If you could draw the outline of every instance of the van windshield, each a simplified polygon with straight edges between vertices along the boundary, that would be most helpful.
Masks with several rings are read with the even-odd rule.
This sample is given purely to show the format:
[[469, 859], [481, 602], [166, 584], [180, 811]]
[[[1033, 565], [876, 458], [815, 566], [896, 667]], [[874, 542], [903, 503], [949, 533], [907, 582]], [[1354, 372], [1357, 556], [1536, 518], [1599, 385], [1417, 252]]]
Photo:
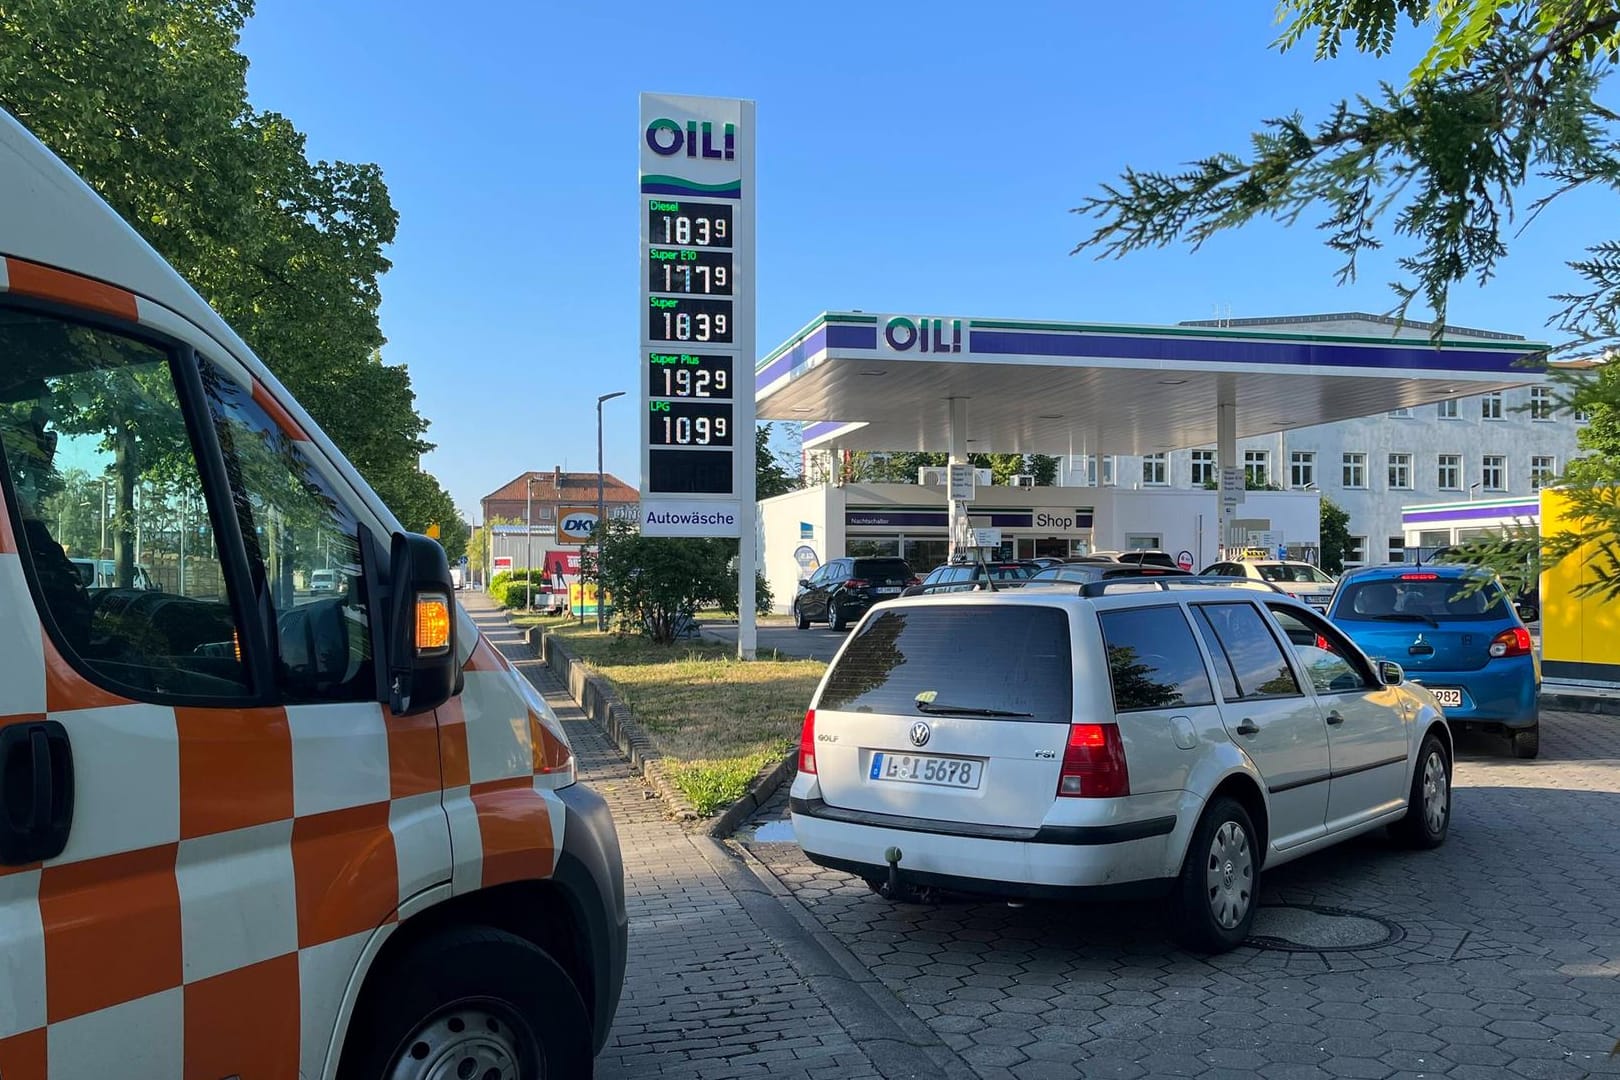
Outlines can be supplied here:
[[1063, 609], [1030, 605], [928, 605], [879, 611], [861, 626], [835, 665], [816, 705], [821, 710], [913, 716], [926, 715], [931, 708], [1017, 714], [1020, 721], [1070, 723], [1072, 703], [1071, 651], [1067, 618]]

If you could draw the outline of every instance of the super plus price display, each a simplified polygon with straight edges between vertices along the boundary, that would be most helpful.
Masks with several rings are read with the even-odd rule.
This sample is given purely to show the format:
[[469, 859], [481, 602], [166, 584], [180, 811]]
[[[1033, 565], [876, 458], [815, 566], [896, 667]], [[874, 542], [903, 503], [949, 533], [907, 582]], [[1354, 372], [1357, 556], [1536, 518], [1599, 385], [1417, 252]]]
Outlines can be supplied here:
[[[753, 321], [752, 104], [740, 101], [643, 94], [642, 101], [641, 192], [643, 440], [644, 530], [657, 530], [669, 509], [677, 519], [709, 521], [719, 511], [751, 496], [753, 407], [752, 396]], [[662, 535], [738, 535], [735, 512], [730, 527], [698, 533], [666, 532]], [[747, 462], [739, 461], [738, 446], [748, 448]]]

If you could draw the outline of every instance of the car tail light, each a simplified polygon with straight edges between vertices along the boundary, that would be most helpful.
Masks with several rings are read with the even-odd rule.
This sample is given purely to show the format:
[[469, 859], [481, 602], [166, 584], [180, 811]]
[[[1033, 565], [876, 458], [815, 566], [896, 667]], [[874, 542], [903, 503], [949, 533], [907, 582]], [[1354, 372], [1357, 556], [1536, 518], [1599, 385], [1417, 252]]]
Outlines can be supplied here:
[[1509, 657], [1527, 655], [1532, 651], [1532, 639], [1528, 630], [1521, 625], [1504, 631], [1493, 637], [1489, 647], [1489, 655], [1493, 658]]
[[813, 708], [806, 712], [801, 731], [799, 762], [799, 772], [807, 774], [816, 774], [817, 770], [814, 748], [815, 730], [815, 712]]
[[852, 590], [867, 588], [869, 585], [869, 581], [865, 579], [853, 578], [843, 581], [843, 588]]
[[913, 575], [907, 582], [907, 586], [918, 586], [923, 584], [923, 578], [917, 575]]
[[1435, 573], [1404, 573], [1399, 576], [1399, 580], [1408, 581], [1432, 581], [1439, 580], [1439, 575]]
[[1114, 724], [1072, 724], [1063, 756], [1057, 793], [1058, 797], [1112, 798], [1129, 794], [1129, 780], [1124, 749], [1118, 726]]
[[1332, 646], [1323, 635], [1317, 634], [1315, 638], [1315, 647], [1320, 650], [1332, 652]]

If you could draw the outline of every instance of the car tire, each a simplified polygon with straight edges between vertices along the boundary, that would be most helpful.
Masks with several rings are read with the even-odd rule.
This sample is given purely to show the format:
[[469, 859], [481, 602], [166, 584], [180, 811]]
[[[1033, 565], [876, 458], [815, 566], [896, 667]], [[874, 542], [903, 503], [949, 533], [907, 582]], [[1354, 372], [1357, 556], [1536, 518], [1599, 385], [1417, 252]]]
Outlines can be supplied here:
[[828, 614], [828, 629], [834, 632], [842, 632], [845, 628], [845, 622], [836, 603], [829, 603]]
[[439, 935], [414, 947], [389, 967], [362, 998], [345, 1044], [339, 1080], [378, 1080], [442, 1075], [434, 1069], [471, 1076], [502, 1075], [591, 1078], [593, 1071], [592, 1025], [579, 993], [563, 969], [540, 948], [514, 935], [484, 927], [467, 927]]
[[796, 628], [799, 630], [806, 630], [810, 628], [810, 620], [799, 605], [795, 604], [794, 611], [796, 622]]
[[1211, 954], [1229, 951], [1242, 943], [1248, 935], [1258, 905], [1261, 861], [1256, 832], [1246, 808], [1234, 798], [1220, 796], [1210, 801], [1193, 834], [1173, 896], [1173, 937], [1191, 951]]
[[1405, 846], [1417, 849], [1432, 849], [1443, 843], [1448, 833], [1451, 814], [1451, 759], [1441, 739], [1430, 731], [1422, 742], [1411, 782], [1406, 815], [1392, 827], [1393, 836]]
[[1511, 737], [1513, 757], [1520, 759], [1535, 759], [1539, 754], [1539, 722], [1529, 728], [1513, 732]]

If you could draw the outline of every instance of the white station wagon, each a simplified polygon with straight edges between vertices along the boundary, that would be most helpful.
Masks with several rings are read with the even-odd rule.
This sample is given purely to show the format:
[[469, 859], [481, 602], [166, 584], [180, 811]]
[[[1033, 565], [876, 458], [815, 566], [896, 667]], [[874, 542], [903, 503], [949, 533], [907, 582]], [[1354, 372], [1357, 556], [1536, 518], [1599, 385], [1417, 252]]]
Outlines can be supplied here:
[[869, 611], [827, 671], [804, 723], [790, 806], [796, 838], [812, 861], [860, 875], [878, 892], [898, 898], [918, 886], [1034, 898], [1118, 898], [1146, 894], [1170, 895], [1177, 938], [1192, 949], [1220, 952], [1244, 941], [1254, 917], [1261, 871], [1383, 825], [1414, 847], [1443, 843], [1450, 819], [1451, 734], [1433, 698], [1392, 663], [1375, 664], [1325, 619], [1295, 598], [1192, 578], [1092, 582], [1077, 588], [905, 598]]

